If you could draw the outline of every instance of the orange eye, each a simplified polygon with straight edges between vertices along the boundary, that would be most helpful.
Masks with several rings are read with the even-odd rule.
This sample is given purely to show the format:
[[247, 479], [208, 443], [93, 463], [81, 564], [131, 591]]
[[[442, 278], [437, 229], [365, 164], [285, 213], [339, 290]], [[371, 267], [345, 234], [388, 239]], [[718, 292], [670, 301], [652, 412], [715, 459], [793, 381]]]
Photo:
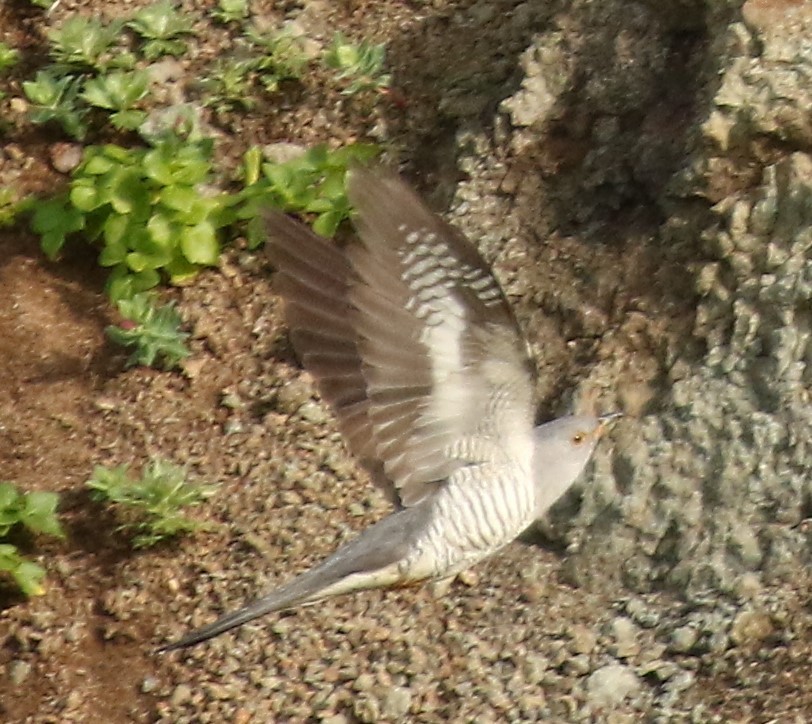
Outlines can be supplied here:
[[585, 439], [586, 435], [580, 432], [572, 435], [571, 442], [575, 445], [579, 445], [583, 443]]

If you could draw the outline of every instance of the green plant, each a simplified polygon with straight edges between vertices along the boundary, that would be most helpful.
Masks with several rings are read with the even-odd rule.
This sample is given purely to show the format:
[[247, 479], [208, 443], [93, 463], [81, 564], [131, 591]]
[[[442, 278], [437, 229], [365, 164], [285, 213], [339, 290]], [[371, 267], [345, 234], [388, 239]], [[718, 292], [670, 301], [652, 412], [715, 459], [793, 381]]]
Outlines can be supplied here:
[[303, 69], [309, 61], [304, 49], [303, 38], [285, 30], [267, 35], [253, 29], [247, 32], [247, 42], [243, 43], [235, 57], [218, 60], [213, 70], [202, 82], [206, 106], [213, 107], [218, 114], [236, 108], [251, 110], [256, 106], [256, 97], [258, 86], [270, 93], [276, 92], [283, 81], [300, 78]]
[[309, 61], [304, 46], [304, 38], [286, 29], [270, 34], [264, 34], [255, 28], [248, 30], [247, 37], [258, 52], [255, 61], [255, 69], [259, 76], [260, 81], [268, 92], [275, 92], [283, 80], [300, 78], [303, 70]]
[[117, 300], [118, 309], [125, 322], [118, 326], [108, 326], [105, 331], [113, 341], [123, 346], [136, 348], [128, 360], [128, 365], [154, 366], [158, 360], [162, 360], [164, 369], [170, 369], [177, 365], [179, 361], [190, 354], [185, 342], [189, 335], [180, 329], [182, 321], [173, 304], [157, 305], [153, 296], [147, 293], [138, 293], [127, 299]]
[[50, 54], [57, 64], [56, 73], [61, 73], [73, 71], [104, 71], [113, 66], [120, 67], [131, 65], [133, 59], [129, 54], [113, 51], [123, 25], [119, 20], [106, 25], [97, 19], [74, 15], [65, 20], [60, 26], [51, 29], [48, 33], [50, 44]]
[[23, 212], [29, 209], [32, 203], [31, 197], [18, 198], [18, 192], [15, 188], [0, 188], [0, 227], [9, 226], [16, 222], [18, 216]]
[[219, 230], [234, 219], [233, 205], [237, 200], [229, 194], [211, 192], [207, 186], [212, 177], [211, 141], [191, 142], [171, 135], [156, 143], [155, 147], [127, 149], [116, 145], [90, 146], [85, 149], [83, 163], [74, 171], [69, 193], [35, 204], [31, 227], [41, 235], [41, 246], [50, 259], [57, 256], [71, 233], [81, 230], [86, 240], [102, 245], [99, 263], [112, 269], [107, 289], [114, 301], [157, 286], [163, 273], [175, 284], [192, 277], [201, 266], [217, 264], [220, 249]]
[[94, 499], [112, 503], [123, 521], [118, 530], [133, 530], [137, 533], [132, 542], [136, 548], [149, 547], [169, 537], [210, 527], [206, 524], [186, 517], [180, 512], [183, 508], [197, 505], [215, 493], [217, 486], [195, 484], [186, 481], [186, 470], [161, 459], [153, 459], [145, 468], [140, 479], [136, 480], [130, 477], [127, 464], [112, 468], [96, 466], [90, 479], [86, 484], [93, 492]]
[[261, 163], [256, 153], [246, 153], [245, 170], [247, 185], [243, 194], [244, 202], [239, 212], [240, 217], [249, 220], [248, 239], [252, 248], [262, 243], [265, 237], [261, 219], [261, 210], [269, 205], [286, 211], [317, 215], [312, 225], [315, 232], [325, 236], [332, 236], [341, 222], [349, 216], [350, 209], [345, 189], [345, 178], [347, 170], [354, 164], [367, 163], [381, 152], [378, 146], [371, 144], [352, 144], [332, 151], [325, 145], [315, 146], [296, 158], [283, 163]]
[[[4, 74], [5, 71], [13, 67], [19, 61], [19, 53], [16, 49], [9, 46], [6, 43], [0, 42], [0, 75]], [[6, 95], [5, 91], [0, 90], [0, 100], [4, 99]]]
[[135, 130], [143, 123], [147, 116], [146, 111], [134, 109], [134, 106], [147, 95], [150, 82], [149, 74], [145, 71], [116, 71], [88, 80], [80, 96], [91, 105], [112, 111], [110, 118], [112, 125], [118, 129]]
[[23, 89], [32, 106], [29, 113], [32, 122], [40, 124], [53, 121], [59, 123], [68, 134], [80, 140], [86, 136], [87, 128], [84, 118], [87, 111], [78, 104], [80, 79], [72, 75], [60, 76], [47, 69], [38, 71], [34, 80], [23, 82]]
[[5, 42], [0, 42], [0, 73], [14, 66], [19, 61], [19, 51], [16, 49], [9, 46]]
[[324, 62], [328, 67], [337, 71], [337, 78], [350, 81], [342, 92], [347, 95], [352, 95], [366, 90], [385, 91], [389, 86], [392, 77], [383, 71], [385, 56], [385, 48], [384, 44], [376, 45], [363, 41], [359, 44], [355, 44], [346, 39], [341, 32], [336, 32], [331, 45], [324, 54]]
[[190, 34], [192, 30], [192, 22], [190, 18], [181, 14], [169, 0], [162, 0], [141, 10], [128, 22], [128, 26], [144, 39], [142, 51], [146, 60], [154, 60], [164, 55], [181, 56], [186, 50], [186, 44], [179, 36]]
[[[64, 534], [56, 516], [58, 497], [57, 493], [39, 492], [20, 493], [12, 483], [0, 482], [0, 540], [4, 540], [15, 526], [21, 526], [33, 533], [39, 533], [63, 538]], [[21, 590], [27, 595], [41, 595], [45, 592], [42, 583], [45, 573], [43, 568], [20, 555], [16, 546], [10, 543], [0, 543], [0, 571], [10, 574]]]
[[238, 22], [244, 19], [248, 16], [248, 0], [218, 0], [218, 6], [210, 12], [214, 19], [225, 24], [232, 22]]
[[201, 86], [204, 91], [203, 98], [204, 106], [213, 108], [216, 113], [220, 114], [239, 108], [250, 111], [256, 106], [254, 62], [249, 59], [226, 58], [217, 60], [205, 79], [201, 82]]

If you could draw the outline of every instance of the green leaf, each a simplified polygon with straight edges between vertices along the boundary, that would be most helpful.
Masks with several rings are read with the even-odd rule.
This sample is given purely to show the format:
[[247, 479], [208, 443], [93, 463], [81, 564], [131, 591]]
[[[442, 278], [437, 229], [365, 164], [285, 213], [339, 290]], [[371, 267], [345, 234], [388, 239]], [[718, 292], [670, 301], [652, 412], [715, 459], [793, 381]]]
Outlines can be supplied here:
[[339, 212], [333, 211], [328, 211], [319, 215], [312, 226], [314, 232], [325, 237], [332, 237], [335, 233], [339, 225], [345, 216]]
[[58, 231], [51, 231], [43, 234], [40, 241], [40, 245], [42, 250], [48, 258], [52, 261], [56, 260], [65, 242], [65, 235]]
[[64, 534], [56, 516], [56, 511], [60, 497], [56, 493], [41, 491], [34, 491], [25, 495], [24, 499], [25, 503], [20, 520], [31, 532], [46, 534], [62, 538]]
[[171, 284], [180, 285], [186, 283], [198, 273], [200, 266], [187, 261], [183, 256], [177, 256], [166, 266], [166, 270], [170, 277]]
[[170, 218], [164, 213], [158, 211], [151, 216], [147, 224], [147, 229], [152, 240], [163, 247], [168, 248], [172, 244], [178, 233], [177, 226], [171, 222]]
[[181, 234], [180, 245], [185, 258], [191, 263], [206, 265], [217, 265], [219, 254], [219, 245], [214, 227], [211, 223], [205, 221], [194, 226], [184, 228]]
[[30, 596], [40, 596], [45, 594], [45, 588], [43, 583], [46, 573], [44, 569], [37, 564], [22, 558], [15, 569], [11, 571], [13, 578], [25, 595]]
[[27, 560], [18, 553], [15, 546], [8, 544], [0, 544], [0, 570], [9, 573], [23, 593], [28, 596], [41, 595], [45, 592], [41, 583], [45, 574], [44, 570], [39, 566]]
[[110, 202], [116, 212], [120, 214], [134, 213], [138, 207], [149, 207], [149, 193], [138, 170], [134, 169], [123, 169], [116, 174], [110, 189]]
[[98, 191], [96, 187], [87, 183], [76, 183], [71, 189], [69, 197], [74, 207], [80, 211], [89, 212], [98, 207], [102, 202], [100, 201]]
[[171, 209], [182, 211], [186, 211], [190, 209], [199, 202], [201, 198], [200, 193], [193, 188], [188, 186], [171, 185], [162, 190], [159, 197], [161, 202], [166, 206]]
[[120, 242], [107, 243], [100, 253], [98, 261], [101, 266], [107, 267], [116, 265], [125, 262], [128, 251], [126, 245]]

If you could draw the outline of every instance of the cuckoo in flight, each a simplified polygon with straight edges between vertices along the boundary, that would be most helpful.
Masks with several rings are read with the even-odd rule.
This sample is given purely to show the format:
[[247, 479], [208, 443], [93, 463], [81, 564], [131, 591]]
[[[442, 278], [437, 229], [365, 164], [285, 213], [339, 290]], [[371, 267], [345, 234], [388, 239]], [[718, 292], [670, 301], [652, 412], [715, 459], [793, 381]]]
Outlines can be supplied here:
[[283, 214], [273, 212], [267, 220], [268, 248], [294, 349], [316, 381], [322, 398], [331, 406], [348, 446], [376, 484], [386, 491], [397, 509], [312, 569], [236, 611], [163, 647], [167, 651], [203, 641], [266, 614], [358, 590], [449, 578], [504, 547], [549, 509], [582, 472], [609, 416], [572, 415], [534, 427], [534, 375], [525, 344], [500, 287], [480, 255], [461, 233], [430, 211], [396, 176], [368, 169], [354, 169], [348, 176], [348, 190], [359, 240], [343, 249]]

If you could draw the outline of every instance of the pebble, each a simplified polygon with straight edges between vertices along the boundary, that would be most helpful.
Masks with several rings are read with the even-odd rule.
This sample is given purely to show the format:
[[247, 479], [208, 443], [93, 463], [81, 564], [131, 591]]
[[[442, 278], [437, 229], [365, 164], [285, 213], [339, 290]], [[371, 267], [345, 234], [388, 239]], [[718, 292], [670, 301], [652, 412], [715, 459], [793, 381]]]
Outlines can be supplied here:
[[13, 685], [18, 686], [24, 682], [31, 672], [32, 668], [31, 664], [28, 662], [20, 660], [13, 660], [8, 666], [8, 675]]
[[178, 684], [175, 688], [170, 697], [170, 703], [174, 706], [180, 706], [190, 700], [192, 695], [192, 690], [190, 686], [186, 684]]
[[566, 673], [578, 676], [582, 676], [588, 673], [591, 669], [589, 656], [585, 654], [578, 654], [565, 663], [565, 669]]
[[638, 631], [634, 623], [628, 617], [618, 616], [610, 623], [610, 633], [615, 642], [610, 651], [619, 658], [630, 658], [636, 656], [640, 650], [640, 645], [637, 639]]
[[394, 720], [400, 719], [406, 715], [411, 707], [412, 697], [411, 693], [408, 688], [396, 686], [388, 691], [384, 700], [382, 710], [382, 715], [386, 718]]
[[695, 627], [691, 626], [683, 626], [672, 631], [669, 648], [671, 651], [679, 653], [687, 653], [692, 650], [699, 638], [699, 633]]
[[375, 698], [367, 695], [363, 695], [356, 699], [353, 708], [354, 713], [360, 722], [377, 722], [381, 717], [381, 709], [379, 701]]
[[141, 686], [141, 691], [144, 693], [150, 693], [154, 691], [158, 688], [159, 682], [157, 678], [150, 675], [145, 677], [142, 681]]
[[597, 636], [595, 632], [588, 627], [581, 624], [577, 624], [572, 626], [569, 632], [571, 639], [570, 650], [577, 654], [589, 654], [594, 650], [597, 643]]
[[589, 701], [593, 708], [602, 708], [609, 709], [617, 707], [627, 698], [635, 694], [640, 688], [640, 681], [634, 672], [630, 667], [619, 664], [611, 664], [600, 668], [589, 676], [586, 685]]
[[63, 142], [59, 142], [51, 145], [48, 150], [52, 166], [57, 172], [68, 174], [80, 165], [82, 159], [83, 150], [81, 145]]
[[543, 656], [533, 653], [528, 653], [521, 662], [520, 667], [523, 678], [526, 683], [532, 685], [539, 684], [543, 679], [548, 667], [547, 661]]
[[774, 629], [770, 616], [762, 611], [752, 610], [743, 610], [736, 615], [730, 631], [730, 637], [734, 644], [740, 646], [762, 642], [772, 634]]

